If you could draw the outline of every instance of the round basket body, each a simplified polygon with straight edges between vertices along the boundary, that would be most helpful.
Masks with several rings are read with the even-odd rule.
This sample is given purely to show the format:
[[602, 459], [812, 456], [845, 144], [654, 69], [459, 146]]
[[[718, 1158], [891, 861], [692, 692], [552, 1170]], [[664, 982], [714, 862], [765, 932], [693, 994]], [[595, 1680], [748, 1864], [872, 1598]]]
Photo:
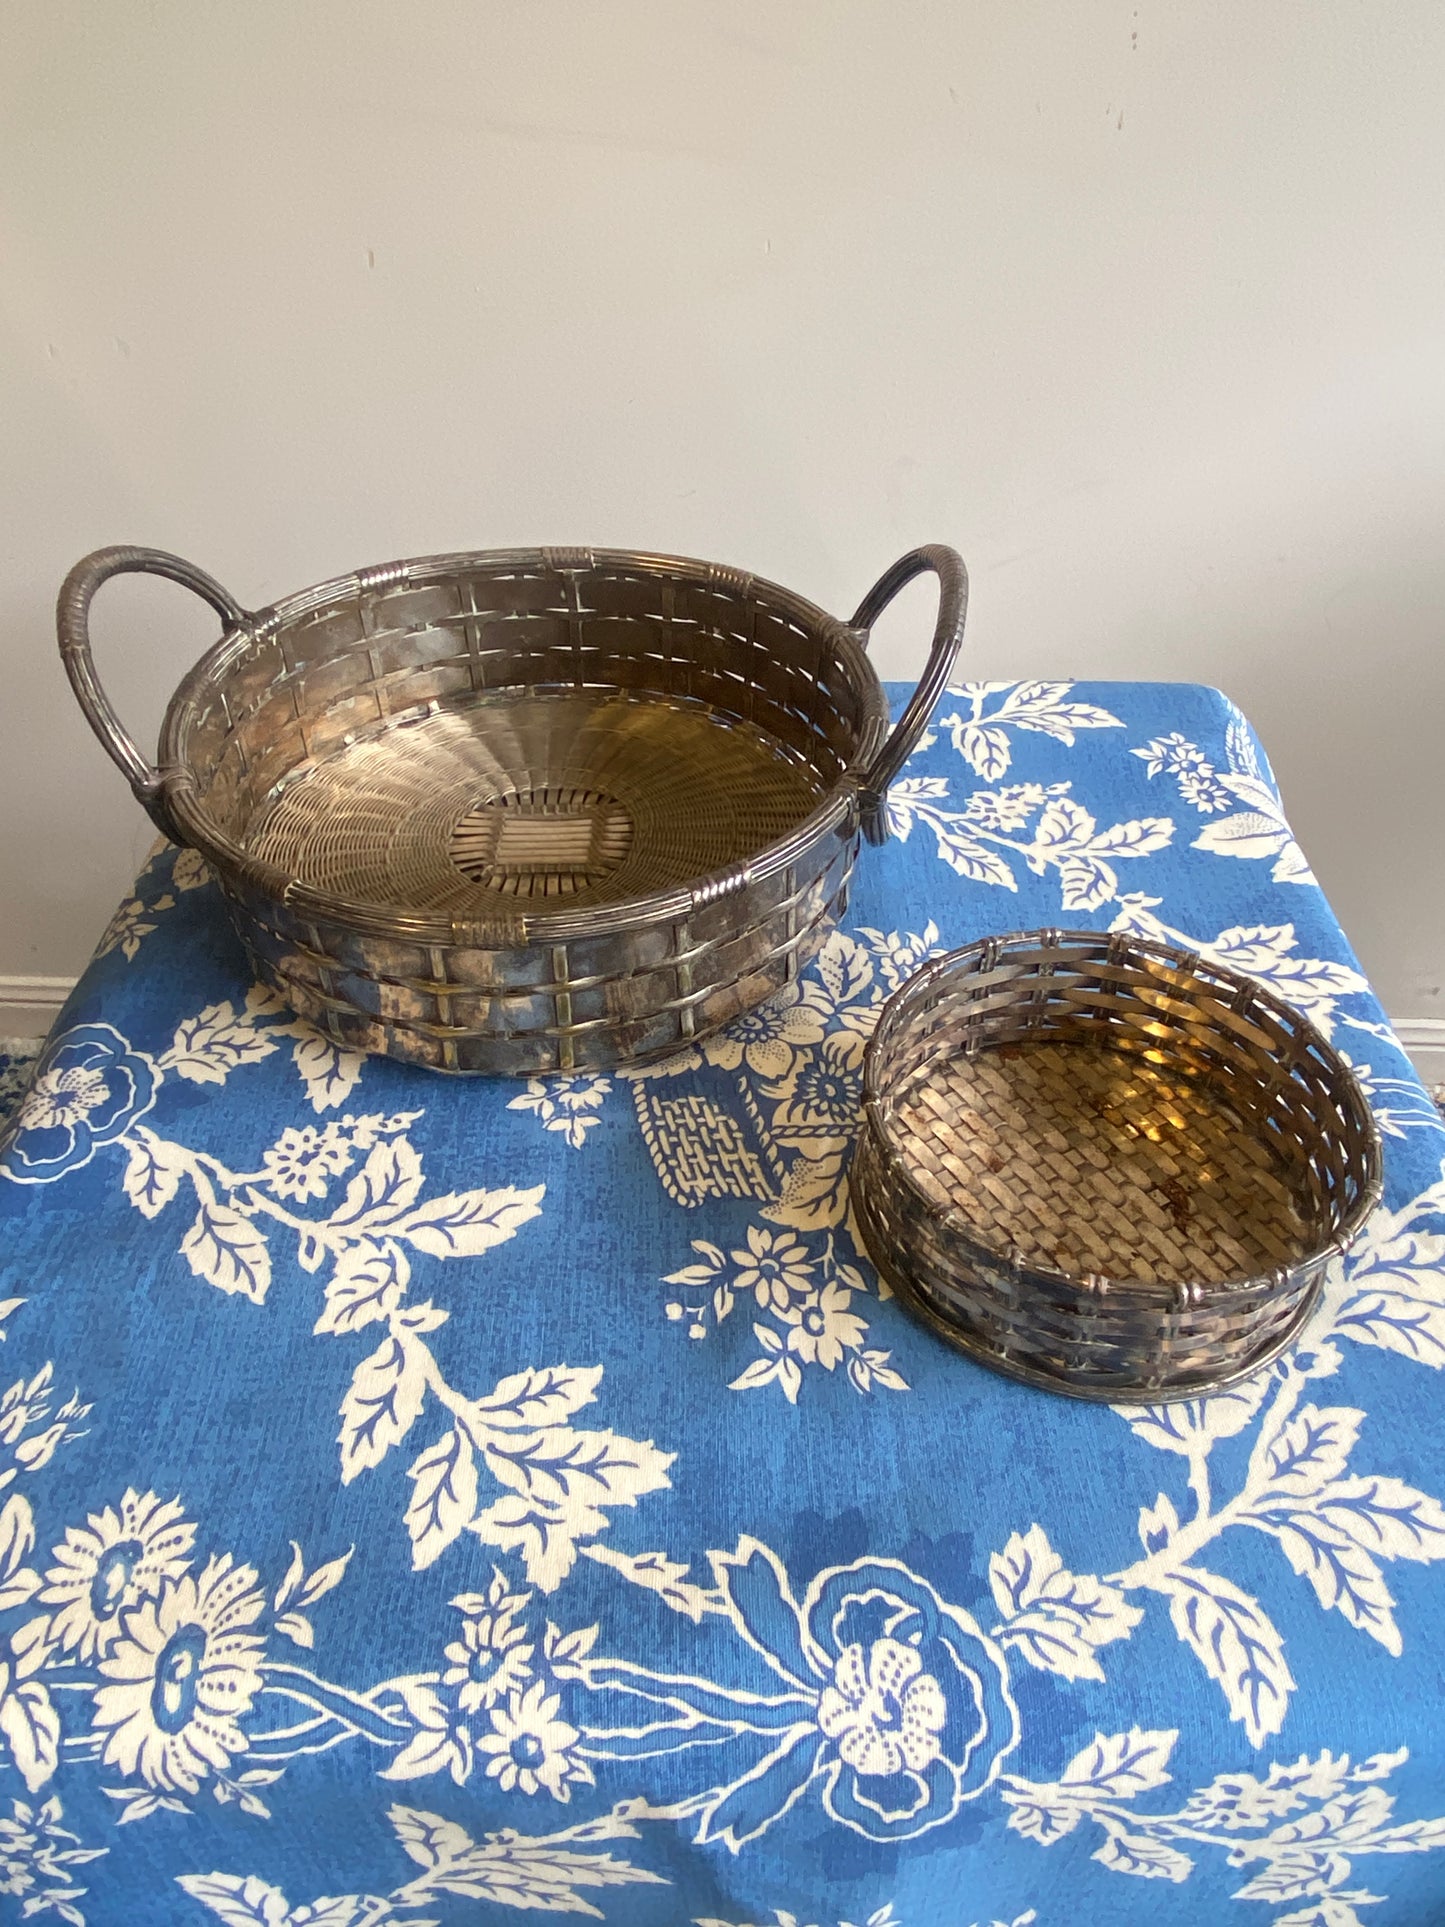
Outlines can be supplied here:
[[[961, 637], [966, 579], [951, 550], [925, 549], [895, 565], [848, 626], [788, 591], [719, 565], [630, 552], [543, 550], [449, 554], [360, 571], [249, 614], [192, 566], [156, 551], [104, 550], [76, 568], [61, 595], [60, 628], [67, 669], [93, 724], [162, 829], [209, 859], [258, 976], [338, 1044], [452, 1072], [574, 1072], [659, 1058], [715, 1030], [795, 977], [844, 906], [861, 834], [886, 835], [886, 788], [946, 679]], [[104, 579], [127, 568], [167, 574], [202, 593], [226, 620], [223, 636], [183, 681], [165, 715], [157, 768], [147, 770], [96, 684], [86, 629], [89, 600]], [[897, 732], [865, 651], [870, 623], [901, 582], [928, 567], [939, 575], [943, 602], [929, 670]]]
[[1256, 1370], [1292, 1341], [1311, 1312], [1325, 1266], [1352, 1238], [1381, 1194], [1380, 1143], [1369, 1109], [1348, 1066], [1304, 1017], [1259, 985], [1185, 952], [1119, 935], [1043, 931], [987, 940], [935, 960], [888, 1000], [864, 1061], [864, 1127], [851, 1176], [855, 1211], [870, 1253], [906, 1303], [944, 1338], [996, 1370], [1074, 1396], [1129, 1403], [1197, 1396]]

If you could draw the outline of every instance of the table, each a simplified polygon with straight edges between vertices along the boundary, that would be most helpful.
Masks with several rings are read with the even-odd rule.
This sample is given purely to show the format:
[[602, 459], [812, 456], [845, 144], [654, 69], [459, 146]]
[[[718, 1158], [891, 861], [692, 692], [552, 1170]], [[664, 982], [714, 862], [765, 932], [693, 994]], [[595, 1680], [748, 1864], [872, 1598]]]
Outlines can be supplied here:
[[[0, 1319], [9, 1369], [0, 1411], [0, 1913], [114, 1927], [357, 1927], [527, 1921], [548, 1910], [641, 1927], [943, 1927], [1152, 1923], [1388, 1927], [1445, 1918], [1445, 1584], [1445, 1453], [1437, 1411], [1445, 1342], [1445, 1136], [1293, 840], [1257, 739], [1224, 697], [1196, 686], [1036, 682], [950, 690], [893, 795], [898, 839], [861, 857], [850, 915], [798, 988], [714, 1041], [647, 1073], [505, 1084], [445, 1079], [339, 1053], [252, 985], [201, 862], [168, 849], [149, 864], [69, 1002], [3, 1158]], [[953, 1354], [902, 1314], [849, 1237], [845, 1177], [862, 1049], [881, 1000], [935, 948], [1045, 924], [1130, 930], [1248, 970], [1307, 1010], [1357, 1065], [1386, 1136], [1387, 1197], [1291, 1356], [1209, 1401], [1121, 1413], [1020, 1388]]]

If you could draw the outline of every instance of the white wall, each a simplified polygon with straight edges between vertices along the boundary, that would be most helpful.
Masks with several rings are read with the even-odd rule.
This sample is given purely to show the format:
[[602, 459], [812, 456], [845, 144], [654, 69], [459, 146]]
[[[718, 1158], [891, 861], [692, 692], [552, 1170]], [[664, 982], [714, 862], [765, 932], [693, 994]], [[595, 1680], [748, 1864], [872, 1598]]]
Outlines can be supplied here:
[[[348, 567], [448, 546], [594, 541], [697, 552], [775, 576], [844, 614], [888, 559], [922, 539], [953, 541], [974, 569], [973, 674], [1190, 677], [1222, 683], [1260, 725], [1304, 843], [1395, 1015], [1445, 1018], [1444, 624], [1445, 620], [1445, 11], [1436, 0], [875, 0], [473, 0], [0, 0], [0, 647], [3, 663], [0, 974], [78, 970], [150, 831], [77, 716], [53, 649], [50, 605], [68, 564], [102, 542], [139, 540], [187, 553], [254, 605]], [[144, 741], [208, 626], [180, 591], [130, 581], [110, 588], [98, 622], [103, 670]], [[894, 673], [918, 667], [926, 623], [922, 597], [888, 632]]]

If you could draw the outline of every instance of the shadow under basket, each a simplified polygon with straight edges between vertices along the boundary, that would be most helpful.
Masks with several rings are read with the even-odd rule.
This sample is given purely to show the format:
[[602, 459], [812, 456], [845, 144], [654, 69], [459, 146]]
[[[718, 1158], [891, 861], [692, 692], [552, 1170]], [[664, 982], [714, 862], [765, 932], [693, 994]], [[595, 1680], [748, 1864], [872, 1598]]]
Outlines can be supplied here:
[[864, 1062], [864, 1126], [851, 1176], [854, 1208], [870, 1255], [906, 1305], [947, 1341], [998, 1372], [1077, 1397], [1132, 1404], [1198, 1396], [1258, 1370], [1294, 1340], [1311, 1313], [1327, 1263], [1345, 1249], [1381, 1196], [1381, 1152], [1371, 1112], [1348, 1066], [1306, 1018], [1258, 984], [1189, 953], [1120, 935], [1042, 931], [986, 940], [937, 959], [888, 1000]]

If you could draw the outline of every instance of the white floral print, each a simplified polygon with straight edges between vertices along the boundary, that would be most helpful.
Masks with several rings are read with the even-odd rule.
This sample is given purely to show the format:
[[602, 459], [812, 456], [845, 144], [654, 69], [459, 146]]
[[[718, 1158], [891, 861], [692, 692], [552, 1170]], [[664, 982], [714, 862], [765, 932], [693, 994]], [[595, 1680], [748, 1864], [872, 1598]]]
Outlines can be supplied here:
[[529, 1080], [524, 1092], [509, 1102], [508, 1109], [534, 1113], [547, 1131], [561, 1134], [568, 1145], [575, 1149], [581, 1149], [588, 1133], [600, 1122], [602, 1106], [611, 1089], [611, 1080], [605, 1076], [585, 1075]]
[[101, 1759], [128, 1774], [139, 1772], [148, 1785], [194, 1792], [207, 1772], [223, 1770], [247, 1745], [239, 1720], [249, 1710], [261, 1683], [259, 1665], [265, 1642], [246, 1630], [261, 1617], [265, 1603], [253, 1568], [236, 1565], [229, 1554], [212, 1559], [200, 1576], [165, 1580], [157, 1598], [147, 1599], [124, 1615], [122, 1634], [98, 1666], [105, 1683], [96, 1691], [93, 1727], [103, 1738]]
[[274, 1144], [262, 1154], [262, 1166], [274, 1194], [280, 1198], [301, 1201], [324, 1198], [333, 1179], [350, 1168], [354, 1155], [352, 1145], [343, 1136], [333, 1121], [320, 1130], [311, 1126], [286, 1128]]
[[804, 1363], [820, 1365], [824, 1370], [833, 1371], [850, 1351], [857, 1352], [863, 1348], [868, 1328], [864, 1320], [849, 1309], [853, 1295], [834, 1279], [822, 1285], [803, 1305], [778, 1308], [790, 1328], [785, 1341], [788, 1351]]
[[703, 1043], [702, 1052], [706, 1063], [732, 1072], [744, 1065], [756, 1076], [778, 1079], [786, 1076], [793, 1064], [796, 1048], [821, 1043], [824, 1033], [824, 1015], [805, 999], [799, 986], [793, 983], [772, 999], [735, 1020], [727, 1030]]
[[733, 1280], [735, 1292], [754, 1294], [759, 1310], [787, 1314], [794, 1301], [809, 1294], [813, 1282], [806, 1248], [791, 1234], [771, 1232], [757, 1225], [748, 1229], [746, 1248], [734, 1250], [730, 1256], [739, 1268]]
[[492, 1730], [477, 1740], [477, 1751], [486, 1757], [486, 1774], [497, 1780], [504, 1792], [517, 1788], [529, 1796], [544, 1788], [555, 1800], [569, 1801], [571, 1782], [591, 1783], [593, 1775], [587, 1764], [572, 1751], [581, 1737], [577, 1729], [558, 1717], [560, 1697], [548, 1691], [546, 1683], [538, 1680], [520, 1693], [512, 1692], [506, 1705], [492, 1709]]
[[53, 1562], [38, 1593], [39, 1602], [54, 1607], [50, 1631], [61, 1647], [88, 1660], [111, 1645], [121, 1629], [121, 1614], [159, 1592], [164, 1581], [178, 1579], [188, 1570], [195, 1533], [177, 1501], [163, 1501], [153, 1492], [139, 1494], [128, 1488], [118, 1506], [90, 1515], [84, 1527], [71, 1527], [53, 1553]]
[[448, 1666], [442, 1677], [442, 1685], [456, 1688], [460, 1710], [468, 1714], [493, 1705], [529, 1681], [534, 1648], [517, 1618], [530, 1603], [530, 1593], [511, 1594], [499, 1569], [494, 1569], [494, 1580], [486, 1597], [463, 1595], [451, 1603], [466, 1614], [459, 1639], [449, 1642], [444, 1651]]
[[888, 1776], [922, 1772], [941, 1752], [939, 1737], [947, 1721], [947, 1707], [939, 1681], [923, 1671], [918, 1651], [889, 1637], [875, 1640], [866, 1654], [861, 1644], [847, 1645], [839, 1656], [831, 1684], [822, 1690], [817, 1719], [823, 1732], [837, 1743], [840, 1759], [859, 1774]]

